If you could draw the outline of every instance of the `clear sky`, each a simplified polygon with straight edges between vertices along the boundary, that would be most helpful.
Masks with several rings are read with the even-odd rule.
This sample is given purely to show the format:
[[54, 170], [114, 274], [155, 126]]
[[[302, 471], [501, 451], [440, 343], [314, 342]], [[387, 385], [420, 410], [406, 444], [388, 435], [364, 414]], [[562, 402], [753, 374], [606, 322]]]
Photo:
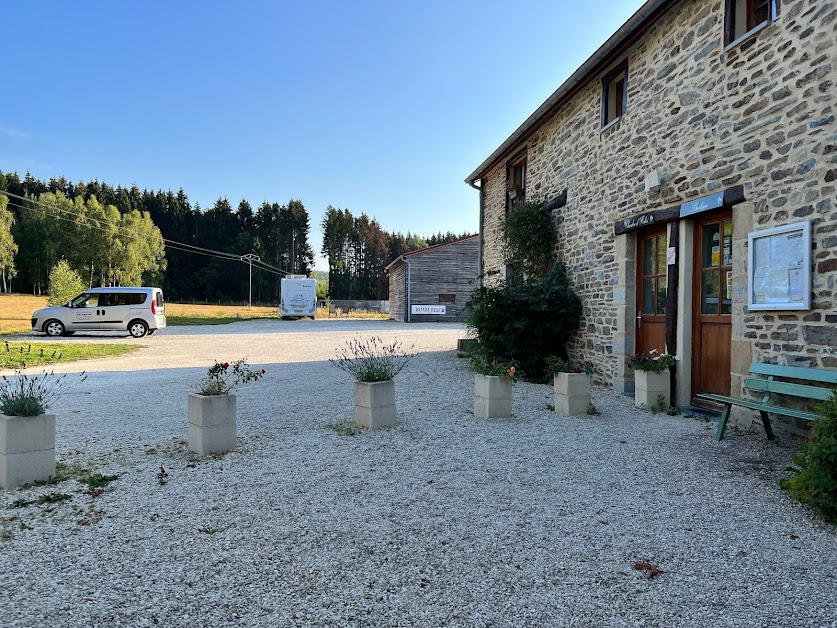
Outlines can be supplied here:
[[222, 195], [235, 206], [244, 197], [252, 203], [301, 199], [311, 216], [313, 249], [319, 253], [321, 238], [318, 225], [328, 204], [377, 218], [384, 229], [424, 234], [478, 230], [478, 193], [462, 181], [643, 3], [639, 0], [605, 0], [583, 3], [558, 0], [331, 2], [316, 0], [290, 3], [277, 1], [41, 1], [4, 3], [1, 48], [5, 71], [0, 104], [0, 170], [26, 172], [43, 179], [61, 175], [73, 181], [95, 179], [113, 184], [153, 189], [182, 189], [205, 209]]

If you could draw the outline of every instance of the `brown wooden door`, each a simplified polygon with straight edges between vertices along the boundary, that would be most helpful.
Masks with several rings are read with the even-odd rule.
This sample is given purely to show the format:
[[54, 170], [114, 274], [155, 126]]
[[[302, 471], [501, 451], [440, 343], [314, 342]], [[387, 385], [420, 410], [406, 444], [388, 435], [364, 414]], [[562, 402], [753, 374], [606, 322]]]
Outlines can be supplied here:
[[704, 392], [730, 395], [731, 330], [732, 231], [732, 216], [729, 212], [706, 217], [697, 222], [695, 228], [694, 295], [692, 352], [692, 401], [697, 405], [707, 405], [694, 397], [698, 393]]
[[665, 315], [667, 284], [667, 265], [666, 261], [667, 239], [665, 224], [659, 228], [641, 231], [638, 235], [637, 268], [637, 352], [640, 353], [654, 349], [665, 352]]

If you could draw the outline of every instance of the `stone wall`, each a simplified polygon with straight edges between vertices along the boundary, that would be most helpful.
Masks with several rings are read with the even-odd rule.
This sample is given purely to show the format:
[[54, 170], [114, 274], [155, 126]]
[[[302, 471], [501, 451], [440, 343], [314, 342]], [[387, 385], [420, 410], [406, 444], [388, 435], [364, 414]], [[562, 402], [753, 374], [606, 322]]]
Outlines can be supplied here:
[[[592, 359], [610, 382], [624, 376], [624, 356], [631, 353], [633, 238], [614, 235], [614, 222], [648, 210], [672, 206], [738, 184], [744, 186], [746, 202], [734, 209], [736, 255], [746, 254], [746, 228], [763, 229], [806, 219], [812, 220], [814, 272], [811, 312], [748, 313], [746, 309], [746, 286], [741, 290], [741, 272], [733, 296], [733, 361], [776, 361], [837, 368], [837, 336], [834, 289], [837, 278], [837, 207], [834, 200], [837, 175], [837, 130], [834, 107], [837, 60], [837, 6], [821, 0], [783, 1], [779, 18], [749, 39], [725, 52], [723, 41], [724, 1], [691, 0], [678, 3], [623, 55], [613, 58], [613, 66], [628, 58], [628, 106], [620, 121], [601, 132], [601, 79], [606, 67], [528, 139], [527, 197], [552, 198], [567, 189], [568, 205], [552, 213], [560, 232], [556, 255], [567, 262], [572, 283], [584, 302], [583, 325], [569, 346], [573, 359]], [[503, 270], [499, 224], [506, 210], [504, 162], [484, 175], [484, 270]], [[644, 179], [653, 168], [661, 174], [662, 188], [657, 192], [646, 191]]]

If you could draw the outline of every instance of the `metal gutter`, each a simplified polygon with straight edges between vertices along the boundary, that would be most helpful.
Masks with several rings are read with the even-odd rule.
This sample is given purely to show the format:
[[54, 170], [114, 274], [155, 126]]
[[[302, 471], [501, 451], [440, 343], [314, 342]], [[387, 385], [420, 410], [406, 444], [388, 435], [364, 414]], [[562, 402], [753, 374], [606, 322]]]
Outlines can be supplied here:
[[[479, 179], [499, 160], [516, 148], [517, 144], [531, 136], [545, 119], [557, 111], [575, 92], [586, 84], [591, 77], [602, 70], [610, 62], [615, 61], [614, 56], [622, 51], [645, 33], [656, 20], [682, 0], [649, 0], [640, 8], [531, 115], [464, 181], [473, 187], [473, 183]], [[479, 233], [484, 233], [481, 225]]]

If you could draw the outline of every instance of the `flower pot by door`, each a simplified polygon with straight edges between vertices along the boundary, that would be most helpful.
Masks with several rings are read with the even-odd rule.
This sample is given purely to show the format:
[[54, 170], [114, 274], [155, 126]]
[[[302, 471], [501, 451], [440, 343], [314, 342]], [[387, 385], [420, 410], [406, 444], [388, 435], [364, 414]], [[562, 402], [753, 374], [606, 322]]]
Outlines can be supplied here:
[[670, 375], [669, 371], [658, 372], [638, 370], [635, 370], [635, 406], [648, 409], [658, 404], [659, 397], [664, 397], [664, 407], [660, 409], [669, 408], [671, 398], [670, 391]]
[[554, 381], [555, 411], [561, 414], [576, 416], [586, 414], [591, 401], [591, 382], [590, 375], [583, 373], [562, 373], [555, 374]]
[[236, 425], [236, 396], [232, 394], [206, 396], [197, 394], [188, 394], [188, 449], [201, 455], [225, 452], [233, 449], [237, 444]]
[[355, 382], [355, 422], [358, 426], [373, 429], [385, 428], [394, 426], [397, 422], [395, 400], [395, 389], [394, 380], [378, 382]]
[[512, 401], [513, 379], [509, 377], [491, 376], [475, 374], [475, 384], [474, 417], [479, 418], [491, 418], [510, 417], [512, 413]]
[[46, 481], [55, 476], [55, 415], [42, 415], [31, 417], [9, 416], [0, 414], [0, 488], [12, 488], [37, 481]]

